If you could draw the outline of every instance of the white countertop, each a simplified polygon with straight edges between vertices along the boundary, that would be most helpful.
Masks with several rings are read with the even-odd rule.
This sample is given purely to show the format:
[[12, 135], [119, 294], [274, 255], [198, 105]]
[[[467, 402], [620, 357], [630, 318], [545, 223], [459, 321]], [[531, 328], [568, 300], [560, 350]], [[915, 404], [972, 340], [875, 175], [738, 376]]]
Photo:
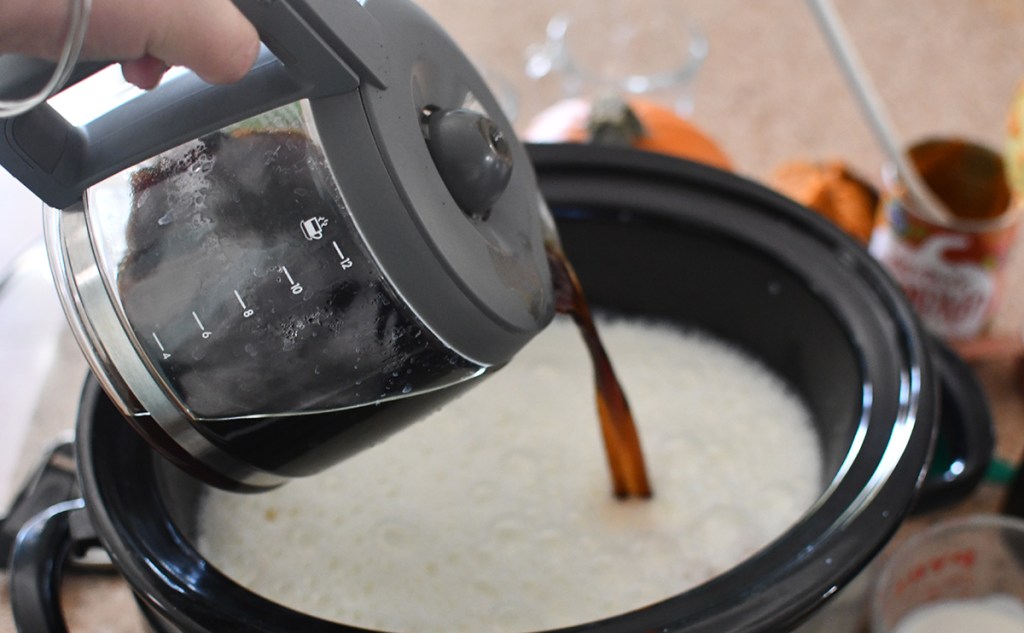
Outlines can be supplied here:
[[[80, 386], [76, 379], [85, 371], [85, 363], [74, 349], [63, 348], [58, 359], [58, 346], [71, 340], [51, 278], [42, 242], [44, 204], [5, 170], [0, 168], [0, 322], [0, 431], [0, 508], [6, 508], [8, 499], [25, 473], [26, 465], [34, 462], [35, 457], [24, 453], [39, 450], [39, 442], [26, 443], [29, 427], [42, 404], [51, 405], [58, 399], [67, 406], [57, 408], [61, 415], [74, 410]], [[112, 67], [89, 79], [89, 89], [70, 89], [51, 100], [51, 104], [73, 123], [79, 124], [140, 92], [122, 80], [118, 67]], [[70, 366], [67, 379], [75, 384], [60, 385], [57, 393], [45, 393], [48, 378], [57, 362]], [[46, 425], [46, 432], [74, 426], [73, 414], [67, 414], [68, 420]], [[9, 276], [12, 281], [4, 287], [3, 279]]]
[[[41, 202], [4, 170], [0, 170], [0, 204], [3, 217], [0, 233], [0, 345], [0, 400], [3, 404], [3, 415], [0, 421], [0, 503], [5, 507], [13, 486], [12, 477], [19, 461], [24, 440], [46, 371], [52, 361], [53, 341], [27, 336], [26, 332], [38, 332], [40, 315], [52, 325], [53, 308], [59, 309], [51, 284], [45, 283], [49, 276], [45, 259], [34, 246], [40, 243], [42, 231]], [[17, 263], [25, 265], [10, 283], [3, 285], [3, 280]], [[17, 301], [5, 300], [14, 293], [20, 295]]]

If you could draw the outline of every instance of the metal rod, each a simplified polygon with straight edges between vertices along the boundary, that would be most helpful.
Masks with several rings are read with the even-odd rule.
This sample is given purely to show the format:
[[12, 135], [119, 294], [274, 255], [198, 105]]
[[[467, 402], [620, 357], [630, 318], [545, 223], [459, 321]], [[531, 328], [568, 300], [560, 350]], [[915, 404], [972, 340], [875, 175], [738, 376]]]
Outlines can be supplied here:
[[885, 106], [878, 94], [870, 77], [863, 67], [855, 47], [847, 34], [840, 18], [829, 0], [808, 0], [809, 5], [829, 45], [831, 50], [874, 133], [896, 168], [917, 210], [928, 219], [944, 225], [950, 222], [952, 215], [944, 203], [938, 199], [923, 180], [903, 149], [904, 145], [896, 132]]

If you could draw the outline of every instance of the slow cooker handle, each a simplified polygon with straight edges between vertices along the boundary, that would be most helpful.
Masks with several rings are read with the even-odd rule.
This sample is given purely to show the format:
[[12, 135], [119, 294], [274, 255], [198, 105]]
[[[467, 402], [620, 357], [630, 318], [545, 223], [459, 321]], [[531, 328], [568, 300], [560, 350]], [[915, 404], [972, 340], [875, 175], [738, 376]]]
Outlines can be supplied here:
[[983, 479], [991, 461], [995, 443], [992, 416], [984, 390], [970, 366], [943, 342], [933, 338], [930, 343], [931, 359], [941, 383], [938, 439], [930, 471], [923, 483], [913, 512], [920, 513], [959, 502], [970, 494]]
[[19, 532], [26, 523], [41, 512], [58, 503], [78, 498], [77, 473], [75, 469], [75, 451], [73, 441], [63, 440], [54, 443], [46, 452], [39, 465], [16, 496], [9, 509], [8, 514], [0, 519], [0, 569], [6, 569], [9, 565], [9, 556]]
[[59, 601], [59, 593], [65, 565], [72, 550], [71, 522], [74, 515], [84, 511], [85, 504], [82, 498], [60, 503], [37, 515], [22, 528], [12, 550], [9, 575], [11, 606], [17, 630], [23, 633], [65, 633], [67, 628]]

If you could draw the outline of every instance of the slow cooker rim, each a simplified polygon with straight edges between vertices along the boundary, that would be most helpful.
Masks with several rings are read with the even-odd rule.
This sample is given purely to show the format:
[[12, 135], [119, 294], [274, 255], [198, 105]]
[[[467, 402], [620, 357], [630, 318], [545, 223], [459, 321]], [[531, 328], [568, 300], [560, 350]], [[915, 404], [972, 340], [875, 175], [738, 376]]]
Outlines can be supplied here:
[[[892, 312], [874, 309], [888, 298], [871, 287], [871, 280], [852, 275], [856, 284], [840, 284], [851, 279], [828, 279], [821, 269], [802, 269], [793, 263], [808, 255], [807, 251], [790, 241], [784, 248], [776, 248], [771, 242], [775, 236], [767, 233], [764, 226], [748, 226], [739, 231], [735, 225], [722, 231], [722, 236], [729, 230], [729, 242], [736, 242], [752, 252], [760, 252], [781, 267], [791, 266], [790, 272], [809, 287], [817, 287], [816, 299], [854, 340], [850, 341], [851, 352], [856, 356], [864, 381], [864, 389], [871, 388], [871, 402], [867, 404], [860, 424], [866, 435], [839, 472], [834, 476], [817, 507], [830, 498], [829, 491], [845, 480], [877, 478], [876, 465], [891, 443], [870, 442], [880, 433], [886, 432], [885, 421], [915, 420], [916, 393], [921, 387], [921, 367], [929, 362], [927, 355], [920, 357], [920, 363], [914, 362], [916, 337]], [[583, 195], [575, 194], [574, 203], [587, 211], [571, 208], [566, 223], [561, 225], [563, 231], [582, 218], [589, 225], [603, 222], [618, 227], [637, 226], [670, 231], [682, 220], [670, 216], [658, 217], [666, 211], [659, 204], [673, 201], [673, 196], [648, 195], [643, 202], [629, 201], [632, 206], [625, 217], [617, 211], [620, 198], [627, 198], [632, 194], [612, 193], [629, 191], [628, 180], [619, 180], [609, 176], [598, 183], [591, 183]], [[889, 373], [900, 380], [895, 389], [889, 387]], [[673, 193], [671, 189], [659, 192], [648, 186], [644, 193]], [[684, 229], [691, 227], [693, 218], [685, 218]], [[896, 350], [885, 344], [894, 341], [899, 343]], [[715, 220], [707, 220], [708, 226], [719, 226]], [[873, 447], [878, 447], [878, 455], [869, 452]], [[842, 267], [832, 267], [840, 272]]]
[[[178, 630], [198, 633], [213, 630], [200, 624], [210, 617], [230, 613], [230, 596], [220, 592], [213, 600], [192, 586], [167, 587], [164, 582], [176, 576], [174, 567], [149, 557], [143, 543], [128, 541], [120, 528], [124, 524], [112, 516], [95, 479], [83, 474], [83, 493], [87, 501], [86, 508], [101, 540], [118, 569], [127, 577], [143, 608], [155, 611], [179, 626], [186, 617], [191, 627]], [[302, 631], [339, 633], [364, 630], [322, 620], [306, 614], [299, 613], [249, 592], [211, 565], [203, 571], [211, 573], [217, 582], [232, 587], [242, 598], [239, 611], [251, 617], [258, 613], [258, 618], [248, 622], [252, 630], [272, 631], [291, 630], [285, 627], [301, 623]], [[630, 627], [610, 630], [631, 630], [642, 621], [666, 631], [685, 629], [688, 622], [668, 623], [664, 616], [673, 614], [675, 597], [641, 611], [636, 611], [598, 622], [559, 630], [564, 631], [600, 630], [601, 626], [615, 626], [619, 621]], [[834, 567], [830, 571], [836, 586], [841, 586], [858, 573], [867, 562], [856, 562], [865, 558], [861, 541], [848, 540], [844, 549], [850, 556], [838, 553], [826, 559], [821, 555], [829, 542], [806, 555], [820, 559], [816, 567]], [[757, 608], [746, 602], [742, 608], [708, 600], [708, 618], [700, 627], [687, 629], [693, 631], [749, 630], [736, 627], [736, 622], [757, 620], [752, 616], [768, 606]], [[792, 584], [787, 584], [789, 607], [784, 614], [772, 606], [780, 626], [797, 623], [808, 615], [812, 606], [828, 596], [796, 593]], [[870, 514], [862, 513], [844, 527], [846, 533], [857, 533], [866, 524], [882, 524], [881, 530], [893, 529], [902, 518], [901, 507]], [[156, 467], [173, 468], [170, 464], [162, 461], [140, 441], [135, 443], [143, 458], [142, 471], [149, 474], [136, 480], [137, 485], [154, 486]], [[697, 600], [714, 591], [710, 583], [723, 582], [720, 576], [687, 592], [689, 600]], [[159, 520], [172, 534], [170, 538], [187, 543], [171, 522], [161, 501], [155, 499], [161, 508]], [[776, 597], [769, 598], [768, 594], [779, 589], [768, 584], [759, 601], [775, 603]], [[807, 585], [821, 585], [817, 571], [807, 571]], [[83, 458], [80, 473], [94, 473], [95, 465]], [[92, 420], [79, 423], [80, 437], [88, 436]], [[136, 437], [125, 424], [119, 431], [134, 443]], [[90, 454], [89, 442], [79, 442], [80, 456]], [[916, 470], [902, 464], [896, 467], [910, 475]], [[104, 398], [99, 387], [94, 384], [94, 396]], [[182, 605], [180, 592], [187, 592], [190, 598]], [[883, 499], [890, 492], [883, 488], [878, 496]], [[194, 598], [202, 598], [204, 605], [195, 604]], [[794, 564], [806, 564], [807, 560], [793, 560]], [[123, 424], [122, 420], [115, 419], [114, 424]], [[185, 548], [194, 551], [190, 543]], [[803, 599], [793, 601], [794, 595]]]
[[[882, 486], [867, 500], [881, 503], [899, 491], [894, 489], [893, 482], [905, 477], [920, 480], [926, 472], [936, 425], [924, 423], [936, 416], [938, 406], [937, 383], [918, 319], [902, 293], [882, 267], [856, 243], [831, 223], [789, 199], [750, 180], [701, 164], [628, 149], [573, 145], [535, 145], [529, 149], [537, 162], [542, 189], [546, 179], [560, 183], [559, 192], [570, 188], [562, 181], [574, 179], [589, 180], [590, 187], [578, 187], [591, 202], [602, 194], [592, 189], [612, 182], [625, 191], [632, 180], [663, 182], [679, 188], [696, 187], [703, 193], [710, 191], [726, 198], [773, 209], [781, 214], [786, 222], [820, 241], [848, 266], [852, 266], [873, 285], [875, 294], [893, 320], [894, 334], [904, 348], [908, 384], [903, 387], [918, 392], [909, 409], [901, 409], [898, 422], [911, 424], [904, 447]], [[912, 492], [900, 494], [902, 503], [889, 498], [890, 507], [877, 516], [884, 524], [873, 543], [860, 543], [856, 558], [862, 562], [844, 567], [842, 556], [830, 556], [822, 551], [827, 542], [820, 543], [817, 552], [808, 552], [808, 557], [817, 556], [833, 567], [836, 579], [850, 579], [871, 560], [863, 552], [875, 553], [882, 547], [908, 512], [916, 495], [916, 486]], [[740, 572], [812, 518], [813, 507], [799, 522], [744, 563], [680, 596], [666, 599], [667, 606], [697, 594]], [[719, 611], [706, 627], [686, 630], [735, 630], [724, 613]], [[851, 522], [841, 528], [847, 535], [855, 521], [859, 525], [869, 520], [859, 515], [847, 518]], [[630, 212], [644, 207], [643, 202], [631, 202]], [[794, 606], [792, 619], [799, 620], [801, 608]], [[751, 603], [745, 603], [742, 611], [750, 611]], [[605, 193], [614, 187], [610, 185], [602, 188]], [[862, 515], [866, 502], [858, 510]], [[664, 627], [662, 621], [651, 624]], [[813, 597], [804, 602], [819, 600]]]
[[[96, 525], [102, 541], [119, 567], [133, 575], [133, 582], [144, 580], [136, 589], [147, 607], [165, 611], [189, 612], [190, 619], [196, 605], [176, 606], [160, 591], [169, 569], [158, 569], [163, 561], [150, 560], [145, 554], [121, 540], [123, 524], [110, 515], [102, 490], [97, 486], [96, 471], [89, 420], [81, 418], [79, 435], [82, 482], [89, 512]], [[625, 162], [628, 167], [641, 171], [651, 168], [670, 177], [686, 176], [686, 181], [712, 179], [713, 184], [728, 187], [730, 180], [740, 180], [736, 176], [698, 165], [683, 163], [673, 160], [667, 165], [658, 160], [651, 161], [649, 156], [632, 156], [630, 152], [617, 152], [597, 162], [595, 152], [577, 152], [573, 149], [569, 154], [578, 154], [583, 162], [593, 161], [595, 165], [612, 166]], [[859, 571], [870, 557], [864, 555], [862, 542], [853, 548], [850, 537], [845, 540], [846, 547], [837, 547], [835, 537], [806, 554], [805, 558], [793, 560], [792, 565], [806, 565], [819, 559], [825, 564], [826, 544], [836, 549], [838, 554], [827, 561], [831, 576], [838, 583], [849, 579]], [[876, 525], [872, 532], [880, 535], [869, 547], [870, 552], [877, 551], [893, 532], [909, 509], [909, 499], [902, 503], [897, 503], [878, 513], [862, 513], [851, 518], [849, 523], [843, 527], [844, 534], [848, 535], [868, 523]], [[654, 606], [599, 622], [570, 628], [564, 631], [589, 630], [599, 626], [623, 626], [627, 622], [634, 626], [645, 625], [666, 627], [665, 615], [669, 615], [685, 596], [676, 596]], [[319, 631], [355, 631], [359, 629], [315, 619], [260, 598], [273, 613], [279, 612], [281, 618], [301, 617], [304, 630]], [[930, 443], [915, 442], [908, 446], [920, 449], [909, 459], [905, 453], [893, 469], [903, 477], [919, 477], [923, 468], [915, 465], [919, 457], [923, 463], [930, 448]], [[823, 596], [804, 596], [790, 602], [787, 610], [780, 619], [795, 623], [807, 614], [811, 606], [819, 603]], [[749, 569], [750, 560], [736, 568], [688, 592], [688, 602], [702, 598], [723, 582], [722, 578], [736, 576], [740, 568]], [[726, 606], [725, 610], [717, 611], [702, 630], [721, 630], [725, 625], [736, 631], [734, 624], [741, 617]], [[753, 183], [747, 184], [739, 183], [738, 188], [763, 199], [775, 199], [772, 203], [796, 207], [802, 215], [805, 211]], [[891, 497], [906, 497], [905, 490], [893, 491], [894, 482], [903, 479], [890, 477], [877, 492], [876, 499], [882, 500]], [[761, 611], [766, 601], [774, 604], [777, 596], [767, 600], [768, 591], [752, 609], [757, 612]], [[849, 549], [860, 562], [851, 564], [838, 553]], [[921, 402], [921, 417], [928, 420], [927, 408], [933, 405], [924, 397]], [[742, 615], [744, 620], [750, 619], [751, 603], [746, 603]], [[923, 423], [913, 430], [915, 436], [927, 430]], [[686, 626], [685, 621], [667, 625], [666, 630], [675, 630], [675, 626]], [[225, 605], [221, 599], [210, 607], [222, 609]], [[91, 413], [92, 409], [83, 401], [83, 413]], [[907, 326], [912, 335], [915, 329], [912, 318]], [[921, 370], [924, 378], [928, 379], [928, 370]], [[836, 237], [826, 230], [827, 237], [832, 240]], [[271, 623], [262, 614], [261, 622]], [[251, 610], [253, 605], [249, 602], [246, 607]], [[278, 630], [273, 627], [259, 630]], [[718, 608], [720, 603], [708, 606]], [[248, 601], [254, 594], [247, 594]], [[228, 577], [223, 578], [234, 585]], [[150, 462], [157, 463], [151, 456]]]
[[[645, 224], [659, 215], [667, 228], [681, 220], [665, 210], [677, 205], [656, 188], [676, 189], [694, 185], [702, 192], [710, 185], [718, 195], [779, 212], [773, 218], [793, 227], [799, 237], [810, 236], [830, 255], [843, 263], [835, 269], [847, 269], [862, 287], [856, 290], [870, 295], [884, 313], [871, 316], [891, 320], [891, 338], [901, 346], [897, 352], [902, 389], [913, 393], [901, 395], [899, 415], [915, 419], [915, 393], [936, 391], [928, 343], [915, 313], [894, 281], [866, 251], [822, 217], [756, 183], [702, 164], [676, 160], [644, 152], [573, 145], [532, 146], [533, 153], [542, 156], [540, 174], [562, 186], [546, 192], [556, 207], [566, 188], [575, 189], [572, 202], [563, 204], [608, 210], [609, 223], [621, 224], [630, 222], [629, 214], [641, 215]], [[799, 257], [791, 251], [800, 244], [791, 241], [780, 247], [760, 232], [772, 230], [771, 226], [750, 227], [740, 222], [706, 218], [719, 213], [704, 213], [686, 219], [694, 224], [703, 223], [717, 228], [726, 227], [730, 238], [786, 267], [810, 287], [818, 286], [814, 292], [835, 318], [850, 332], [859, 331], [861, 339], [850, 343], [859, 355], [862, 372], [866, 366], [864, 348], [871, 346], [879, 354], [890, 350], [878, 348], [879, 343], [850, 316], [875, 307], [870, 300], [852, 306], [844, 289], [834, 290], [819, 272], [795, 265]], [[630, 191], [637, 178], [648, 184], [643, 199], [616, 192]], [[564, 182], [582, 178], [588, 179], [587, 187], [565, 187]], [[630, 204], [626, 217], [615, 213], [617, 204]], [[596, 217], [583, 213], [590, 221]], [[738, 182], [735, 194], [731, 185]], [[854, 293], [853, 300], [862, 298]]]

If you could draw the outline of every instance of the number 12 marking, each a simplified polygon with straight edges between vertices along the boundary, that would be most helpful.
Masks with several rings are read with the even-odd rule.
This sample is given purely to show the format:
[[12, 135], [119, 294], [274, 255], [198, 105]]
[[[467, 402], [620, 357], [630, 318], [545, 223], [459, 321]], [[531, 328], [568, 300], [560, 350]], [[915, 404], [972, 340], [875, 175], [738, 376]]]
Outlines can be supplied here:
[[342, 269], [346, 270], [352, 267], [353, 265], [352, 259], [344, 255], [336, 241], [332, 241], [332, 244], [339, 258]]

